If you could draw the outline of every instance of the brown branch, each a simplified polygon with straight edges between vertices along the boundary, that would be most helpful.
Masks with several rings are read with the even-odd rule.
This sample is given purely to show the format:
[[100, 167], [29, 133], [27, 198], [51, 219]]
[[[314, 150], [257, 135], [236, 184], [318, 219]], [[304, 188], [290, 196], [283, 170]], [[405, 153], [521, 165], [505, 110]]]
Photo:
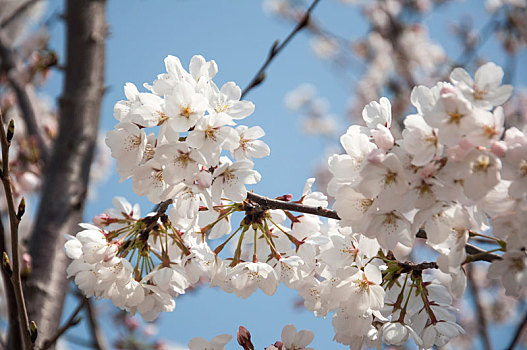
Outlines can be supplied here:
[[437, 263], [435, 262], [424, 262], [416, 264], [415, 263], [407, 262], [398, 262], [398, 264], [402, 269], [401, 273], [407, 273], [411, 271], [415, 271], [422, 272], [423, 270], [430, 269], [438, 269], [439, 267]]
[[507, 348], [507, 350], [513, 350], [516, 346], [521, 337], [522, 334], [524, 329], [527, 324], [527, 312], [526, 312], [522, 320], [518, 325], [518, 326], [515, 331], [513, 339], [512, 339], [510, 344]]
[[54, 336], [48, 340], [46, 340], [40, 350], [46, 350], [53, 346], [57, 341], [66, 331], [75, 326], [81, 321], [77, 316], [82, 309], [87, 305], [88, 299], [81, 296], [79, 304], [75, 310], [72, 313], [64, 325], [59, 328]]
[[33, 346], [32, 333], [30, 327], [21, 280], [20, 271], [19, 244], [19, 235], [18, 228], [23, 211], [21, 211], [22, 203], [16, 210], [15, 207], [9, 170], [9, 151], [10, 143], [14, 130], [11, 129], [11, 122], [10, 124], [9, 137], [6, 133], [3, 116], [0, 110], [0, 140], [2, 152], [2, 168], [0, 176], [2, 181], [5, 193], [10, 224], [12, 268], [11, 281], [16, 299], [19, 321], [21, 325], [21, 330], [25, 348], [30, 350]]
[[265, 78], [265, 71], [270, 64], [273, 60], [288, 44], [294, 37], [294, 36], [309, 24], [310, 16], [312, 12], [320, 0], [314, 0], [300, 20], [288, 36], [280, 44], [278, 40], [273, 44], [269, 52], [266, 60], [245, 89], [242, 91], [241, 99], [255, 87], [261, 84]]
[[96, 311], [91, 299], [87, 299], [86, 307], [86, 311], [88, 316], [88, 320], [90, 328], [92, 341], [92, 346], [97, 350], [107, 350], [108, 348], [106, 341], [102, 332], [101, 331], [98, 323]]
[[451, 63], [451, 68], [460, 67], [465, 67], [474, 57], [483, 44], [489, 39], [499, 23], [497, 17], [499, 12], [497, 10], [489, 19], [487, 23], [483, 26], [477, 35], [476, 43], [470, 46], [466, 45], [463, 51], [458, 58]]
[[247, 199], [251, 201], [260, 205], [263, 210], [272, 209], [278, 209], [299, 212], [309, 214], [340, 220], [340, 218], [336, 212], [336, 211], [321, 207], [321, 206], [318, 207], [310, 206], [298, 203], [285, 201], [274, 199], [269, 198], [256, 194], [252, 192], [247, 192]]
[[171, 201], [170, 199], [165, 201], [158, 204], [154, 210], [155, 211], [155, 215], [149, 216], [143, 218], [139, 220], [142, 221], [147, 225], [143, 231], [144, 233], [149, 234], [154, 228], [158, 222], [159, 218], [160, 218], [164, 215], [168, 208], [171, 203], [172, 205], [172, 199]]
[[26, 290], [31, 304], [29, 310], [31, 316], [37, 323], [39, 328], [38, 347], [53, 335], [59, 327], [67, 287], [66, 270], [69, 261], [63, 251], [65, 233], [74, 234], [77, 229], [77, 224], [82, 221], [84, 207], [88, 185], [90, 169], [93, 159], [97, 137], [101, 103], [104, 92], [105, 39], [107, 34], [107, 25], [105, 19], [105, 10], [106, 2], [102, 0], [68, 0], [66, 4], [65, 14], [66, 30], [66, 62], [63, 89], [59, 102], [59, 131], [44, 174], [41, 197], [31, 238], [29, 250], [33, 260], [33, 270], [26, 282]]
[[[316, 215], [318, 216], [339, 220], [341, 220], [336, 211], [321, 207], [315, 207], [293, 202], [284, 201], [276, 199], [273, 199], [259, 195], [252, 192], [247, 192], [247, 198], [248, 200], [260, 206], [262, 210], [274, 209], [285, 210]], [[501, 258], [499, 255], [487, 252], [484, 250], [471, 244], [467, 243], [465, 247], [467, 253], [474, 257], [469, 261], [485, 261], [490, 262]], [[425, 239], [427, 238], [425, 230], [419, 230], [415, 237]]]
[[[10, 275], [13, 271], [8, 271], [2, 262], [1, 270], [5, 293], [7, 302], [9, 326], [8, 339], [8, 344], [9, 348], [19, 349], [23, 348], [20, 330], [20, 325], [17, 308], [16, 297]], [[0, 218], [0, 254], [7, 253], [5, 238], [5, 232], [1, 216]]]
[[17, 102], [29, 136], [37, 142], [38, 149], [43, 160], [47, 160], [48, 152], [46, 143], [39, 129], [37, 122], [35, 96], [33, 89], [28, 82], [24, 82], [21, 78], [22, 64], [17, 59], [13, 51], [9, 45], [9, 41], [0, 30], [0, 48], [1, 68], [6, 74], [7, 79], [17, 98]]
[[480, 295], [479, 288], [474, 281], [473, 268], [469, 263], [466, 268], [466, 274], [469, 287], [473, 297], [473, 302], [476, 309], [477, 323], [477, 327], [485, 350], [492, 350], [492, 347], [488, 331], [488, 322], [482, 304]]
[[21, 15], [32, 6], [41, 0], [29, 0], [25, 2], [20, 4], [15, 10], [0, 23], [0, 29], [2, 29], [9, 25], [14, 20]]

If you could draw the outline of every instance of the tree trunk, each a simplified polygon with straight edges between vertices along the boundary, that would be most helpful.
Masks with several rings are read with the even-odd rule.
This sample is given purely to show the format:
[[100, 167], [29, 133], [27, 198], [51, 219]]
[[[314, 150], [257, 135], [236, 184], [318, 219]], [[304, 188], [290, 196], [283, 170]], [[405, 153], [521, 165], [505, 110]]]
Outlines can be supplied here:
[[68, 0], [66, 4], [65, 16], [67, 36], [67, 48], [64, 81], [64, 89], [60, 99], [59, 122], [59, 132], [45, 171], [40, 203], [30, 244], [30, 251], [33, 261], [33, 270], [26, 283], [26, 293], [30, 321], [34, 319], [38, 328], [37, 348], [59, 328], [65, 296], [67, 290], [66, 269], [69, 262], [63, 251], [64, 234], [75, 234], [78, 230], [77, 224], [82, 221], [83, 211], [87, 191], [90, 169], [95, 149], [101, 105], [104, 89], [105, 42], [107, 27], [105, 19], [105, 0]]

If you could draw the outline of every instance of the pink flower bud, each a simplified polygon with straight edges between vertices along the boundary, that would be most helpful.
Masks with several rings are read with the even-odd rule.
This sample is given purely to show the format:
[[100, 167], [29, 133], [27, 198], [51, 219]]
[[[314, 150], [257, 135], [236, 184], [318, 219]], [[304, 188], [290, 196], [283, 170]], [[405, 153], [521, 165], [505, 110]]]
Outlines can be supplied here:
[[379, 147], [380, 148], [384, 150], [388, 150], [392, 148], [394, 144], [394, 140], [393, 136], [388, 128], [384, 126], [379, 124], [376, 129], [371, 129], [371, 133], [375, 142]]
[[290, 194], [286, 194], [278, 197], [276, 197], [276, 199], [284, 201], [291, 201], [292, 197], [292, 195]]
[[96, 226], [101, 227], [107, 226], [110, 222], [111, 221], [111, 217], [106, 213], [102, 213], [104, 214], [99, 214], [94, 217], [93, 217], [92, 221]]
[[440, 91], [440, 93], [441, 97], [445, 97], [442, 95], [455, 94], [456, 92], [456, 90], [454, 86], [449, 85], [445, 85]]
[[373, 164], [381, 164], [385, 157], [384, 151], [380, 149], [375, 149], [369, 153], [367, 157], [367, 161]]
[[419, 173], [420, 177], [424, 179], [428, 178], [436, 174], [437, 170], [437, 168], [435, 164], [431, 163], [427, 164], [419, 171]]
[[22, 256], [22, 275], [28, 275], [31, 273], [32, 267], [32, 258], [30, 254], [26, 253], [25, 252]]
[[200, 171], [200, 172], [197, 177], [197, 184], [200, 189], [203, 190], [210, 187], [212, 183], [213, 178], [211, 174], [207, 171]]
[[501, 141], [497, 140], [499, 141], [494, 141], [491, 146], [491, 152], [495, 154], [497, 156], [501, 158], [504, 157], [506, 152], [508, 148], [506, 143], [503, 141]]
[[124, 319], [124, 323], [126, 327], [132, 331], [133, 331], [138, 328], [139, 324], [137, 320], [136, 319], [132, 317], [126, 316]]
[[244, 326], [240, 326], [237, 335], [238, 344], [242, 346], [244, 350], [254, 350], [254, 346], [251, 341], [251, 337], [250, 333]]

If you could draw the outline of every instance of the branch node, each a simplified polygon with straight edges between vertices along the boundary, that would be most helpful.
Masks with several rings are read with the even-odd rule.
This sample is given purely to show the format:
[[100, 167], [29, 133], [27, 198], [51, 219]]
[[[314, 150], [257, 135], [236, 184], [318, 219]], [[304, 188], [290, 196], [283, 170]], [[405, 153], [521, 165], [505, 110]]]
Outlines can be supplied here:
[[7, 139], [7, 141], [10, 145], [12, 139], [14, 135], [15, 126], [14, 125], [14, 120], [11, 119], [8, 126], [6, 135]]
[[38, 335], [38, 331], [37, 326], [35, 321], [31, 321], [30, 326], [30, 337], [33, 344], [36, 340]]
[[25, 199], [23, 196], [19, 204], [16, 216], [19, 221], [20, 221], [25, 212], [26, 205], [25, 203]]
[[9, 258], [6, 252], [4, 251], [2, 255], [2, 263], [3, 267], [7, 273], [10, 278], [12, 275], [12, 268], [10, 263]]

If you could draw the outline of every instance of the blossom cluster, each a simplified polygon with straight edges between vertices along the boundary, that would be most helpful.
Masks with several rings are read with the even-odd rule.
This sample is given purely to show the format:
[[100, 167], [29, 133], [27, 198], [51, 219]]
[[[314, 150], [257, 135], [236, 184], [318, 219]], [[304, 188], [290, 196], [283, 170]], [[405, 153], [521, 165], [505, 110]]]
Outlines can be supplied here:
[[[333, 176], [327, 189], [340, 220], [330, 219], [325, 225], [317, 214], [294, 215], [290, 210], [269, 208], [248, 196], [245, 186], [259, 178], [248, 158], [268, 155], [268, 147], [256, 138], [264, 134], [242, 126], [233, 129], [234, 120], [247, 116], [254, 109], [249, 102], [239, 102], [240, 90], [231, 82], [218, 89], [211, 80], [217, 71], [215, 63], [194, 55], [188, 74], [175, 57], [169, 56], [165, 61], [168, 71], [147, 87], [150, 93], [139, 93], [132, 84], [125, 87], [128, 100], [117, 103], [114, 114], [120, 122], [106, 139], [117, 162], [118, 171], [123, 178], [132, 177], [135, 191], [159, 204], [158, 211], [141, 217], [138, 207], [130, 205], [123, 197], [114, 199], [114, 208], [94, 218], [94, 225], [82, 224], [83, 231], [69, 237], [64, 249], [73, 261], [67, 271], [85, 295], [111, 299], [115, 305], [132, 313], [139, 312], [145, 320], [154, 320], [160, 312], [175, 310], [175, 298], [191, 286], [206, 280], [212, 286], [246, 299], [258, 290], [273, 296], [280, 283], [298, 292], [307, 309], [322, 317], [332, 314], [335, 340], [353, 349], [383, 344], [401, 345], [412, 339], [421, 349], [444, 345], [452, 338], [464, 333], [454, 314], [453, 299], [462, 296], [467, 282], [462, 266], [474, 257], [466, 255], [465, 246], [470, 237], [481, 236], [498, 247], [493, 250], [506, 252], [490, 266], [489, 277], [501, 279], [508, 295], [516, 295], [527, 283], [524, 224], [527, 192], [527, 136], [515, 127], [505, 130], [502, 105], [511, 96], [513, 87], [502, 84], [503, 70], [491, 62], [477, 69], [474, 78], [461, 68], [454, 69], [448, 82], [440, 82], [431, 88], [417, 86], [410, 97], [417, 113], [406, 116], [401, 139], [392, 134], [392, 109], [388, 98], [367, 104], [362, 113], [365, 126], [352, 125], [340, 139], [346, 154], [333, 154], [327, 162]], [[295, 201], [287, 194], [275, 200], [313, 208], [328, 208], [327, 196], [312, 190], [314, 179], [307, 180], [301, 198]], [[426, 245], [438, 253], [437, 262], [417, 264], [404, 262], [415, 245], [416, 237], [426, 238]], [[243, 212], [245, 216], [236, 229], [232, 229], [232, 213]], [[235, 163], [220, 154], [224, 149], [235, 155]], [[146, 135], [144, 129], [157, 126], [158, 135]], [[197, 339], [197, 348], [212, 346], [204, 339]], [[230, 338], [224, 337], [213, 342], [221, 348]], [[428, 269], [438, 269], [435, 275], [423, 272]]]
[[[117, 171], [122, 179], [132, 178], [134, 192], [139, 195], [146, 195], [151, 202], [158, 203], [171, 199], [182, 221], [195, 219], [200, 201], [204, 201], [209, 208], [221, 204], [221, 197], [241, 202], [246, 196], [245, 185], [259, 182], [260, 174], [254, 170], [251, 158], [266, 157], [269, 153], [269, 147], [258, 139], [265, 134], [260, 127], [235, 126], [237, 121], [245, 118], [254, 112], [254, 105], [248, 101], [240, 101], [242, 90], [233, 82], [228, 82], [219, 89], [212, 80], [218, 71], [215, 61], [207, 61], [201, 56], [192, 56], [189, 72], [184, 69], [177, 57], [169, 56], [165, 59], [166, 73], [159, 75], [151, 85], [145, 84], [149, 92], [140, 92], [131, 82], [125, 85], [126, 100], [115, 104], [114, 115], [119, 122], [107, 136], [106, 142], [117, 162]], [[230, 160], [222, 151], [229, 151], [236, 161]], [[148, 128], [157, 128], [158, 133], [147, 133]]]
[[[386, 98], [367, 104], [362, 114], [366, 127], [352, 126], [340, 139], [346, 154], [330, 156], [328, 163], [333, 176], [327, 191], [337, 199], [334, 206], [342, 220], [340, 224], [377, 241], [386, 250], [410, 252], [419, 232], [426, 232], [426, 245], [438, 253], [437, 263], [440, 271], [448, 276], [447, 288], [453, 296], [460, 298], [467, 284], [462, 265], [467, 262], [465, 246], [470, 236], [481, 235], [491, 227], [493, 236], [484, 235], [499, 245], [496, 250], [508, 250], [501, 259], [493, 262], [489, 270], [489, 278], [501, 278], [508, 295], [517, 295], [520, 288], [525, 286], [525, 234], [520, 228], [524, 223], [527, 188], [525, 166], [526, 162], [525, 133], [515, 128], [504, 129], [503, 104], [511, 95], [513, 86], [501, 84], [503, 73], [502, 68], [488, 62], [476, 71], [474, 79], [462, 68], [455, 69], [450, 76], [450, 82], [441, 82], [430, 88], [419, 86], [413, 89], [411, 100], [418, 113], [406, 116], [401, 139], [396, 141], [391, 131], [391, 106]], [[427, 311], [431, 321], [425, 327], [415, 326], [403, 317], [398, 318], [399, 328], [412, 327], [412, 333], [421, 331], [420, 339], [424, 345], [444, 345], [445, 335], [450, 338], [462, 331], [446, 316], [444, 324], [431, 316], [444, 313], [431, 309]], [[446, 327], [430, 342], [430, 328], [437, 326]], [[444, 298], [440, 304], [450, 305], [451, 301]], [[386, 343], [401, 344], [392, 341], [385, 338]]]

